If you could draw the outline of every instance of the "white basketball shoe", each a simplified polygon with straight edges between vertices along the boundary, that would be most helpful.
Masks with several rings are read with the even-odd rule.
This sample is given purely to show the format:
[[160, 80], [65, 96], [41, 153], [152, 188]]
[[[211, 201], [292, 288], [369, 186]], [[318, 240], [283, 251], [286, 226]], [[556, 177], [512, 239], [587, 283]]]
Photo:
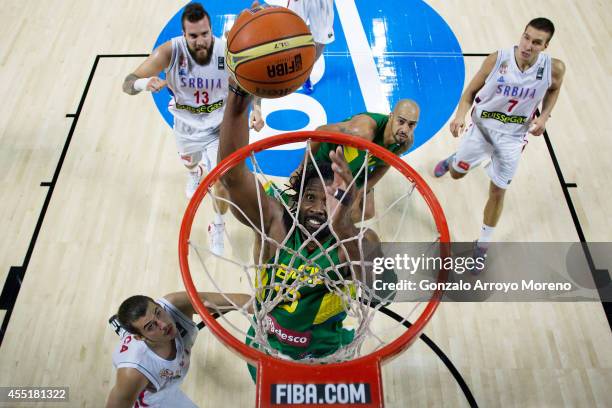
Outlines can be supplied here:
[[225, 225], [223, 221], [222, 223], [210, 223], [208, 227], [209, 237], [209, 243], [211, 252], [218, 256], [222, 256], [224, 252], [224, 227]]
[[187, 181], [185, 189], [185, 192], [188, 199], [191, 199], [198, 187], [202, 179], [204, 171], [202, 164], [198, 164], [194, 170], [188, 172]]

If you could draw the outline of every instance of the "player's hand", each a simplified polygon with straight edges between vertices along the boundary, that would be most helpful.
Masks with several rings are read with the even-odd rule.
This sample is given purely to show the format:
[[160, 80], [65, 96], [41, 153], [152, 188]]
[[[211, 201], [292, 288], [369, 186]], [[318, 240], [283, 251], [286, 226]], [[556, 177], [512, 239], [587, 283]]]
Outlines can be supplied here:
[[529, 133], [530, 133], [535, 136], [539, 136], [542, 135], [545, 129], [546, 121], [542, 116], [540, 116], [531, 121], [531, 124], [529, 128]]
[[336, 150], [330, 152], [329, 157], [332, 163], [331, 167], [334, 173], [334, 178], [332, 184], [325, 187], [327, 212], [328, 216], [335, 215], [331, 221], [332, 225], [337, 228], [347, 222], [350, 223], [351, 211], [352, 205], [355, 199], [355, 188], [352, 173], [344, 157], [342, 146], [338, 146]]
[[456, 137], [460, 136], [463, 132], [465, 128], [465, 120], [466, 119], [462, 118], [455, 117], [450, 123], [449, 127], [451, 132], [454, 137]]
[[249, 128], [253, 129], [258, 132], [264, 127], [265, 123], [263, 119], [260, 106], [254, 105], [250, 114], [249, 124]]
[[231, 86], [236, 87], [238, 86], [236, 81], [232, 74], [228, 75], [228, 84]]
[[301, 177], [302, 173], [303, 165], [305, 164], [301, 163], [291, 174], [288, 179], [290, 184], [293, 185], [297, 183], [298, 187], [301, 180], [297, 177]]
[[163, 80], [158, 77], [152, 77], [147, 84], [147, 86], [146, 90], [152, 92], [157, 92], [167, 86], [167, 81]]

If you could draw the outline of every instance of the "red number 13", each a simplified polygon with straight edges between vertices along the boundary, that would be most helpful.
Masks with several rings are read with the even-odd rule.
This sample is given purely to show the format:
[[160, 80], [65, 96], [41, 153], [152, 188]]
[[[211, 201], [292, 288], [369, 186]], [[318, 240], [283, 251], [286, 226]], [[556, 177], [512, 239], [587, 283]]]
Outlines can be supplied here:
[[[201, 93], [198, 89], [193, 95], [194, 95], [196, 102], [196, 104], [207, 104], [209, 100], [209, 97], [208, 92], [204, 91], [201, 91]], [[200, 96], [201, 94], [201, 98]]]

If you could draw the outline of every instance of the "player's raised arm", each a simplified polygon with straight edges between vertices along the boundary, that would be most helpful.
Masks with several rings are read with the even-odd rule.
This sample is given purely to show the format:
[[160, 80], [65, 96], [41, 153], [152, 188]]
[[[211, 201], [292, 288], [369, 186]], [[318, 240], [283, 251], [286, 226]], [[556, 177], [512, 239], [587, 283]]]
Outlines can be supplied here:
[[336, 132], [342, 133], [362, 138], [371, 141], [373, 137], [376, 126], [376, 123], [373, 119], [366, 115], [361, 114], [353, 116], [350, 120], [333, 124], [322, 125], [317, 128], [317, 130]]
[[465, 116], [470, 109], [478, 92], [484, 86], [486, 79], [493, 69], [497, 59], [497, 52], [488, 55], [476, 74], [472, 79], [462, 94], [455, 116], [450, 123], [450, 130], [454, 137], [458, 137], [465, 128]]
[[130, 95], [134, 95], [144, 90], [155, 92], [159, 91], [166, 85], [166, 81], [159, 78], [158, 74], [170, 65], [172, 51], [171, 40], [156, 48], [150, 55], [134, 72], [129, 74], [125, 79], [123, 85], [123, 91]]
[[[212, 313], [219, 311], [223, 313], [242, 307], [248, 303], [252, 296], [246, 294], [232, 293], [225, 293], [199, 292], [198, 294], [203, 303], [209, 310]], [[168, 294], [163, 297], [189, 318], [192, 318], [196, 312], [186, 292], [182, 291]]]
[[148, 383], [148, 379], [135, 368], [119, 368], [117, 371], [116, 382], [114, 387], [112, 388], [107, 401], [106, 408], [131, 408], [137, 400], [139, 394], [144, 390]]
[[[258, 229], [261, 225], [260, 213], [263, 216], [264, 229], [268, 229], [274, 217], [282, 216], [282, 209], [277, 201], [266, 195], [262, 186], [257, 180], [255, 175], [248, 170], [245, 160], [234, 166], [220, 179], [229, 192], [230, 200], [243, 211], [244, 215], [236, 208], [231, 206], [232, 213], [239, 221], [252, 228], [251, 223], [243, 216], [245, 215]], [[228, 98], [221, 127], [219, 147], [219, 162], [240, 148], [246, 146], [249, 142], [249, 131], [248, 108], [253, 97], [238, 87], [234, 81], [230, 79]]]
[[[330, 157], [334, 174], [333, 184], [325, 186], [327, 211], [333, 229], [341, 241], [348, 240], [342, 244], [346, 251], [340, 250], [339, 255], [341, 261], [353, 261], [358, 262], [362, 260], [367, 261], [382, 256], [380, 241], [376, 233], [370, 229], [364, 229], [363, 239], [351, 239], [360, 235], [360, 228], [356, 227], [352, 219], [351, 208], [356, 198], [356, 189], [353, 185], [349, 190], [353, 177], [350, 170], [344, 158], [341, 146], [335, 151], [330, 152]], [[371, 273], [364, 273], [365, 277], [371, 278]], [[369, 285], [371, 281], [366, 278], [365, 283]]]

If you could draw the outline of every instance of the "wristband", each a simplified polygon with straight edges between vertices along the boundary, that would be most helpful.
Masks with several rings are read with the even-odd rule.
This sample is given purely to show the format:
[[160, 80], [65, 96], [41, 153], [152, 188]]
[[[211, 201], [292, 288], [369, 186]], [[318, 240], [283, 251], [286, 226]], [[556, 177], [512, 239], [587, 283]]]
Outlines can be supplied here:
[[334, 198], [339, 201], [342, 205], [348, 206], [351, 203], [352, 199], [351, 195], [347, 193], [343, 190], [338, 188], [334, 194]]
[[247, 92], [239, 87], [240, 86], [234, 86], [231, 84], [229, 84], [229, 90], [233, 92], [235, 94], [241, 97], [246, 97], [248, 94], [248, 92]]
[[142, 91], [146, 90], [147, 86], [149, 82], [152, 78], [150, 77], [146, 78], [140, 78], [135, 81], [133, 86], [135, 90], [139, 92]]

